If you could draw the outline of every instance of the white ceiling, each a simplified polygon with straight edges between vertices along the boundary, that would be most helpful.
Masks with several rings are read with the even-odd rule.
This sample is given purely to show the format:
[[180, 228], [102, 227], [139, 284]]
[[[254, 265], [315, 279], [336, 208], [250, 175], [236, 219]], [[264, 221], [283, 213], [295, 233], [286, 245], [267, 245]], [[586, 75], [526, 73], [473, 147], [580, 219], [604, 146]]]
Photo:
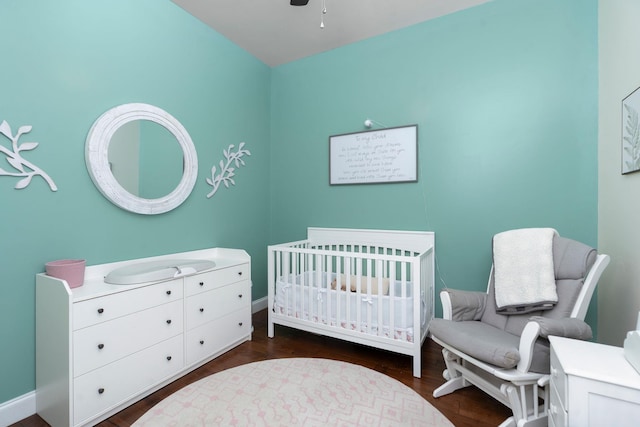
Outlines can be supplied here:
[[491, 0], [325, 0], [327, 13], [324, 17], [325, 29], [320, 28], [323, 0], [309, 0], [308, 6], [290, 6], [290, 0], [171, 0], [175, 3], [214, 29], [270, 66], [275, 66], [408, 26], [450, 13], [481, 4]]

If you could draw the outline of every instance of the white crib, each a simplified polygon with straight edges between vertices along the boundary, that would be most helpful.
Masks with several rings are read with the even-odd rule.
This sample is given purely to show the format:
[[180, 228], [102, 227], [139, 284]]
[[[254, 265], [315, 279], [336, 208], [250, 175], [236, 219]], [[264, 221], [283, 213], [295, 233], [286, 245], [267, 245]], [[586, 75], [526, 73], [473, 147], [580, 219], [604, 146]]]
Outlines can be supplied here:
[[268, 246], [268, 337], [273, 338], [275, 324], [286, 326], [408, 355], [413, 357], [413, 376], [421, 377], [421, 346], [427, 336], [429, 323], [433, 316], [435, 236], [433, 232], [321, 228], [308, 228], [307, 240]]

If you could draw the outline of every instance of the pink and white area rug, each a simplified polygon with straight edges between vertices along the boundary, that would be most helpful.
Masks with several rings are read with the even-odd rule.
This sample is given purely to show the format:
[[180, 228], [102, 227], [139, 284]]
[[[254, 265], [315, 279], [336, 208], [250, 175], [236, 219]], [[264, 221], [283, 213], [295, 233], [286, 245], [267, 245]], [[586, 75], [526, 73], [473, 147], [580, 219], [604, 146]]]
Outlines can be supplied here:
[[133, 426], [297, 426], [434, 426], [453, 427], [452, 423], [413, 390], [396, 380], [373, 370], [345, 362], [314, 358], [284, 358], [251, 363], [219, 372], [189, 385], [165, 399], [142, 416]]

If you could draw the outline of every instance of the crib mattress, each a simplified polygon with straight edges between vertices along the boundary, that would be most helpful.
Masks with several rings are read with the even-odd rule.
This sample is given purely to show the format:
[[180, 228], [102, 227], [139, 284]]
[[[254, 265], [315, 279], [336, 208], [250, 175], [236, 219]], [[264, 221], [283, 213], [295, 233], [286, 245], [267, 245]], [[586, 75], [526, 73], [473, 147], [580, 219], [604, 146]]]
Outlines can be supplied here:
[[[381, 335], [391, 338], [413, 342], [413, 283], [408, 281], [404, 283], [405, 291], [403, 295], [403, 281], [394, 281], [390, 286], [390, 296], [331, 289], [328, 285], [337, 276], [332, 273], [309, 271], [299, 275], [292, 275], [286, 278], [281, 276], [277, 279], [274, 306], [276, 312], [283, 315], [344, 328], [374, 335]], [[424, 328], [426, 321], [426, 306], [424, 295], [420, 295], [421, 303], [421, 323]]]

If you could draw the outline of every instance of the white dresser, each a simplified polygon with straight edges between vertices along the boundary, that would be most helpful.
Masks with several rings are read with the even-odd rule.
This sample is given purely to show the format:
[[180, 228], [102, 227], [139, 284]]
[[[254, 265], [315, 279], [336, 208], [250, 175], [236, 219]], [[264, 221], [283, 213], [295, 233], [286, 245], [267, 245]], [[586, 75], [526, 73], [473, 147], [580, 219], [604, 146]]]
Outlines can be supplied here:
[[549, 426], [555, 427], [568, 426], [599, 426], [634, 427], [640, 424], [640, 375], [625, 359], [622, 348], [589, 342], [556, 337], [550, 337], [551, 347], [551, 395], [549, 411]]
[[[65, 281], [42, 274], [36, 275], [36, 412], [53, 427], [93, 425], [119, 411], [145, 396], [243, 342], [251, 339], [251, 296], [250, 257], [242, 250], [214, 248], [209, 249], [86, 267], [84, 285], [71, 289]], [[126, 285], [105, 284], [104, 275], [115, 269], [141, 262], [169, 260], [198, 259], [215, 261], [215, 268], [163, 281]]]

